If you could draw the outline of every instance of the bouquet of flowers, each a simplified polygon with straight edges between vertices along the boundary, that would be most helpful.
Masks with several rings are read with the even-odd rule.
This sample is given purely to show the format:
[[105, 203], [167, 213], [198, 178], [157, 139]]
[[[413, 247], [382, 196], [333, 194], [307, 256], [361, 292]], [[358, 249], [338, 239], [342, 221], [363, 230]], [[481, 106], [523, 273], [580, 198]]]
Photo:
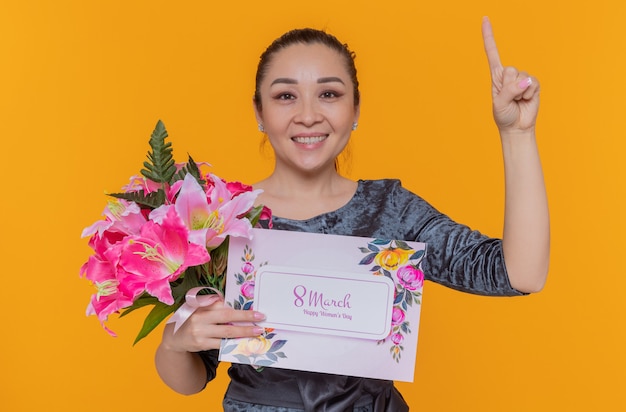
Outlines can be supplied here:
[[207, 163], [197, 163], [189, 156], [187, 164], [174, 163], [171, 143], [165, 141], [168, 135], [163, 123], [159, 120], [149, 140], [150, 150], [140, 176], [133, 176], [121, 193], [113, 193], [103, 213], [105, 218], [84, 229], [81, 237], [89, 237], [89, 246], [95, 251], [81, 269], [81, 275], [93, 283], [96, 289], [87, 308], [87, 315], [96, 315], [107, 333], [116, 336], [104, 323], [110, 314], [119, 313], [123, 316], [141, 307], [153, 306], [135, 340], [135, 344], [147, 335], [168, 316], [184, 304], [185, 295], [189, 289], [202, 287], [204, 292], [211, 289], [218, 293], [223, 292], [227, 258], [229, 236], [251, 237], [252, 229], [261, 219], [271, 221], [271, 212], [263, 206], [253, 207], [256, 198], [261, 191], [237, 182], [226, 182], [212, 174], [201, 174], [201, 167]]

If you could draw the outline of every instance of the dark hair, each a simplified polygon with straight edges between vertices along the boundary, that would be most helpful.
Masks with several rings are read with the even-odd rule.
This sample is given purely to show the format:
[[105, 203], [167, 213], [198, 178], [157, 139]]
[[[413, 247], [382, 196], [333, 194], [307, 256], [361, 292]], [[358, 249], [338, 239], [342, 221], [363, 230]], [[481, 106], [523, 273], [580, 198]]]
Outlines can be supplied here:
[[260, 85], [266, 74], [268, 66], [271, 62], [274, 55], [281, 50], [295, 44], [312, 44], [316, 43], [324, 45], [337, 52], [344, 58], [347, 69], [353, 83], [354, 95], [354, 103], [357, 107], [360, 101], [359, 84], [357, 77], [357, 72], [354, 60], [356, 56], [354, 52], [349, 49], [348, 45], [340, 42], [336, 37], [321, 30], [307, 28], [291, 30], [272, 42], [268, 48], [262, 53], [257, 69], [255, 91], [253, 99], [258, 109], [261, 110], [261, 106]]

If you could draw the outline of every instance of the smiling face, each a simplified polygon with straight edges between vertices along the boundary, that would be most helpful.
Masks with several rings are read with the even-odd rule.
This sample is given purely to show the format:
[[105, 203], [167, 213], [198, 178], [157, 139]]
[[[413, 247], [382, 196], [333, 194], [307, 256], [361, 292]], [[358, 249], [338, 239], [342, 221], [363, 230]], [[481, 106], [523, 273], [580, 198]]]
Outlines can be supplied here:
[[349, 141], [353, 123], [358, 120], [359, 110], [355, 105], [354, 86], [343, 57], [336, 51], [320, 43], [303, 44], [298, 42], [275, 53], [266, 69], [265, 75], [259, 86], [260, 101], [255, 106], [257, 121], [262, 124], [274, 150], [276, 158], [276, 171], [285, 167], [306, 174], [318, 172], [327, 168], [334, 168], [335, 160]]

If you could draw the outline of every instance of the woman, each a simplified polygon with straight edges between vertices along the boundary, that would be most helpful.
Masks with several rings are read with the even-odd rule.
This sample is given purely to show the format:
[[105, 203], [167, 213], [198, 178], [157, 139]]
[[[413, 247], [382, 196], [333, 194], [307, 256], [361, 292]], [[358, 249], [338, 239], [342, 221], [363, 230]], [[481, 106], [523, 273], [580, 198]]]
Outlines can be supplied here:
[[[505, 220], [502, 240], [489, 238], [452, 221], [417, 196], [402, 188], [397, 180], [353, 181], [339, 175], [335, 163], [357, 125], [359, 117], [359, 91], [353, 52], [331, 35], [312, 29], [295, 30], [280, 37], [262, 54], [257, 73], [254, 107], [260, 130], [266, 133], [275, 153], [274, 173], [254, 186], [264, 191], [258, 201], [272, 209], [274, 228], [279, 229], [421, 241], [429, 244], [429, 254], [423, 268], [428, 279], [466, 292], [490, 295], [516, 295], [540, 291], [546, 280], [549, 256], [549, 218], [543, 178], [534, 133], [539, 101], [539, 86], [537, 80], [513, 68], [501, 66], [489, 20], [483, 20], [483, 38], [492, 76], [493, 113], [501, 138], [505, 167]], [[378, 380], [267, 368], [259, 373], [249, 366], [233, 364], [229, 371], [231, 382], [224, 401], [225, 411], [406, 411], [408, 407], [391, 382]], [[198, 311], [173, 335], [171, 325], [167, 326], [156, 354], [157, 369], [163, 381], [176, 391], [186, 394], [200, 392], [215, 375], [218, 349], [222, 338], [259, 336], [263, 330], [255, 326], [242, 326], [232, 323], [264, 320], [263, 314], [253, 311], [236, 311], [218, 304]]]

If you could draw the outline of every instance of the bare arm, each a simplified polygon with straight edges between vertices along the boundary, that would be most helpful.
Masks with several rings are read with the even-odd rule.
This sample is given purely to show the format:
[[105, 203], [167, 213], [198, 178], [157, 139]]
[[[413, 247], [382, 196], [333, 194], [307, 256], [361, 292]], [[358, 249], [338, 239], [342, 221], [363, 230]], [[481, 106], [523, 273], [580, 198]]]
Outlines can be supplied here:
[[[197, 354], [187, 351], [178, 351], [163, 342], [162, 342], [157, 349], [155, 356], [155, 364], [159, 375], [164, 383], [177, 392], [182, 394], [189, 395], [200, 392], [204, 387], [206, 383], [207, 373], [203, 362]], [[164, 331], [164, 335], [172, 333], [173, 325], [167, 325]]]
[[482, 28], [485, 49], [491, 72], [494, 119], [499, 130], [502, 144], [505, 173], [505, 214], [503, 236], [503, 245], [505, 261], [511, 284], [515, 288], [523, 292], [536, 292], [542, 290], [547, 277], [549, 262], [550, 236], [549, 214], [544, 179], [535, 136], [535, 126], [539, 105], [539, 83], [536, 79], [512, 67], [502, 67], [489, 19], [484, 18]]
[[[236, 310], [223, 306], [223, 302], [218, 302], [210, 306], [198, 309], [178, 330], [174, 335], [173, 330], [173, 325], [167, 325], [164, 330], [162, 340], [155, 354], [155, 363], [157, 371], [163, 382], [176, 392], [187, 395], [197, 393], [205, 387], [207, 380], [207, 371], [200, 357], [194, 352], [213, 349], [218, 349], [222, 338], [247, 337], [259, 336], [264, 329], [250, 324], [264, 319], [263, 315], [255, 311]], [[247, 325], [233, 323], [247, 322]]]

